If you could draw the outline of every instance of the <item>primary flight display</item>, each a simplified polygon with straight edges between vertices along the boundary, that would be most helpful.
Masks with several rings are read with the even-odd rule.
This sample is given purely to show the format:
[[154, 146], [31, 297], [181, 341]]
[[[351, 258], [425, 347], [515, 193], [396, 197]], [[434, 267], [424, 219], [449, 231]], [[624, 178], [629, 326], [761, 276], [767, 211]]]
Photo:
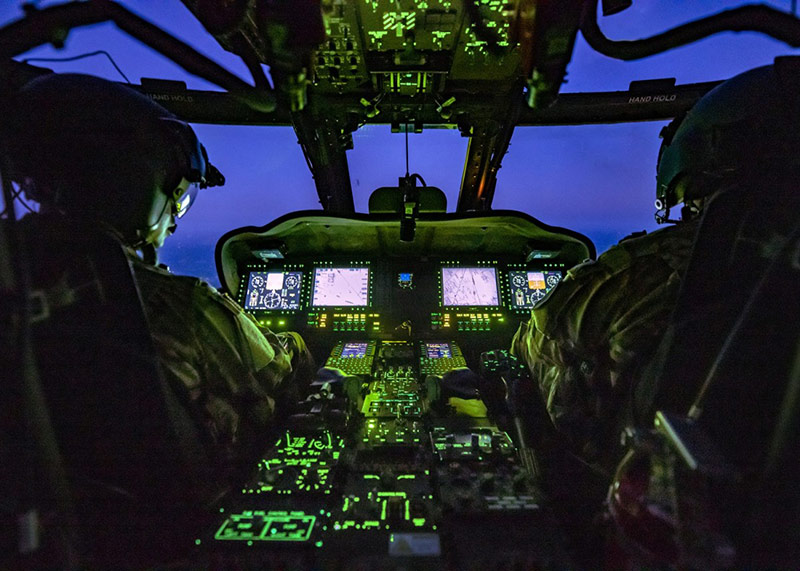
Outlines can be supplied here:
[[250, 273], [244, 304], [244, 308], [250, 310], [271, 310], [284, 309], [295, 310], [300, 308], [300, 297], [302, 281], [302, 272], [296, 271], [255, 271]]

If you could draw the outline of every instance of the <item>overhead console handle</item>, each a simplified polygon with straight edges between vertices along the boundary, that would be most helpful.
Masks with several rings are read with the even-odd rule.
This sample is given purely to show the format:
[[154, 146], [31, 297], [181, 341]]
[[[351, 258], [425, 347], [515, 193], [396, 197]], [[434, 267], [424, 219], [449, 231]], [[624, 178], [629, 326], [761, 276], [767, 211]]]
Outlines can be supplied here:
[[50, 43], [59, 49], [63, 46], [69, 31], [75, 28], [109, 21], [113, 21], [120, 29], [173, 61], [188, 72], [215, 84], [239, 98], [250, 107], [260, 112], [273, 112], [277, 102], [273, 91], [267, 88], [255, 88], [224, 68], [158, 27], [110, 0], [92, 0], [87, 2], [70, 2], [49, 7], [40, 10], [30, 6], [26, 7], [26, 16], [0, 30], [0, 59], [12, 58], [40, 45]]
[[611, 40], [600, 30], [597, 20], [597, 1], [586, 3], [581, 28], [582, 34], [587, 42], [595, 51], [610, 57], [627, 61], [634, 60], [665, 52], [678, 47], [683, 46], [724, 31], [753, 31], [762, 33], [794, 47], [800, 46], [800, 20], [784, 12], [762, 5], [748, 5], [724, 11], [677, 27], [649, 38], [630, 41]]

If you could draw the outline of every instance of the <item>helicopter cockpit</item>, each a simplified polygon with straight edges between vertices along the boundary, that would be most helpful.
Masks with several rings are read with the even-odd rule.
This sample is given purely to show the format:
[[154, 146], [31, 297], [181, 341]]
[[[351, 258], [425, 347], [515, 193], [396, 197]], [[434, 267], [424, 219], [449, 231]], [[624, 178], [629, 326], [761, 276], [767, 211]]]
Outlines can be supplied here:
[[[64, 45], [73, 29], [108, 22], [220, 90], [188, 88], [182, 81], [144, 78], [133, 87], [190, 124], [291, 127], [311, 176], [320, 208], [296, 210], [257, 224], [231, 224], [216, 243], [213, 258], [220, 287], [265, 329], [300, 332], [320, 368], [295, 413], [264, 438], [263, 455], [240, 485], [199, 516], [181, 520], [166, 562], [148, 542], [125, 542], [126, 549], [153, 551], [153, 559], [114, 552], [115, 534], [137, 535], [136, 524], [171, 538], [169, 517], [147, 512], [146, 524], [117, 522], [102, 534], [96, 521], [75, 523], [84, 543], [105, 542], [84, 561], [64, 547], [43, 554], [36, 500], [31, 500], [4, 533], [8, 567], [139, 566], [296, 568], [481, 569], [639, 565], [718, 566], [774, 561], [721, 536], [714, 521], [690, 536], [705, 543], [693, 546], [678, 516], [637, 519], [597, 504], [587, 507], [581, 487], [609, 487], [576, 458], [554, 466], [548, 448], [557, 442], [525, 364], [507, 350], [515, 330], [574, 267], [598, 256], [596, 246], [585, 233], [540, 221], [535, 213], [493, 208], [500, 170], [517, 127], [589, 125], [669, 120], [682, 114], [721, 81], [676, 84], [675, 79], [634, 80], [626, 91], [560, 93], [579, 36], [597, 53], [625, 61], [645, 58], [728, 31], [751, 31], [800, 47], [800, 19], [771, 6], [744, 5], [699, 19], [645, 39], [624, 42], [606, 37], [598, 19], [630, 9], [632, 0], [513, 0], [434, 0], [414, 2], [379, 0], [180, 0], [190, 13], [251, 78], [247, 81], [158, 27], [158, 15], [140, 17], [117, 1], [93, 0], [25, 7], [25, 16], [0, 28], [0, 72], [9, 91], [52, 71], [18, 59], [40, 44]], [[3, 336], [10, 340], [2, 369], [13, 372], [8, 391], [38, 395], [29, 320], [46, 321], [21, 277], [28, 262], [17, 247], [15, 202], [21, 193], [4, 180], [4, 214], [0, 250], [11, 263], [0, 266], [0, 290], [9, 302], [0, 313]], [[396, 138], [405, 138], [405, 172], [382, 173], [392, 185], [372, 190], [366, 211], [357, 211], [348, 156], [359, 128], [387, 125]], [[454, 210], [448, 210], [446, 193], [409, 169], [409, 137], [434, 128], [456, 131], [468, 143]], [[639, 450], [672, 449], [668, 456], [702, 468], [723, 466], [701, 434], [682, 418], [662, 414], [655, 419], [657, 437], [640, 431], [625, 433]], [[679, 485], [696, 491], [696, 474], [677, 480], [654, 460], [650, 493], [668, 495]], [[69, 497], [69, 476], [52, 467], [31, 478], [58, 499]], [[586, 534], [587, 522], [601, 518], [622, 537], [613, 548]], [[31, 421], [31, 441], [49, 440], [67, 457], [71, 443]], [[24, 409], [46, 416], [59, 404], [32, 397]], [[71, 512], [72, 499], [54, 503]], [[786, 548], [778, 562], [797, 555]]]

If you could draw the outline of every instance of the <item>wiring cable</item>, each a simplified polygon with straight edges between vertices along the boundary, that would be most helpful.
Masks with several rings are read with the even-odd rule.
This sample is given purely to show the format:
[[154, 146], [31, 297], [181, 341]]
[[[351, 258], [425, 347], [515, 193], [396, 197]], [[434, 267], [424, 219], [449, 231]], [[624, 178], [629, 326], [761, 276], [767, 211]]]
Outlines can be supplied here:
[[408, 177], [409, 175], [409, 145], [408, 138], [409, 140], [408, 133], [408, 123], [405, 126], [405, 163], [406, 167], [405, 172], [405, 176]]
[[42, 57], [27, 58], [22, 60], [22, 63], [37, 62], [64, 62], [75, 61], [99, 55], [105, 56], [120, 75], [128, 84], [132, 84], [130, 80], [117, 64], [111, 55], [106, 50], [99, 50], [95, 51], [73, 56], [60, 58]]

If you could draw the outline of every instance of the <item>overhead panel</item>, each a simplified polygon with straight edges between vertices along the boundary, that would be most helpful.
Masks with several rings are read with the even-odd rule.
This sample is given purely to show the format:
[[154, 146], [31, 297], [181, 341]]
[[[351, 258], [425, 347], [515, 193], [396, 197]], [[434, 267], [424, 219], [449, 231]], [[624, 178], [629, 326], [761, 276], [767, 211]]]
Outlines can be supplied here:
[[348, 93], [366, 88], [374, 92], [412, 97], [420, 94], [467, 86], [458, 84], [465, 81], [492, 82], [513, 80], [519, 75], [519, 53], [513, 49], [510, 36], [515, 4], [498, 0], [478, 0], [469, 14], [463, 1], [433, 0], [425, 2], [398, 2], [391, 0], [362, 0], [353, 2], [338, 1], [325, 16], [325, 25], [328, 38], [319, 49], [314, 60], [314, 90], [322, 92]]
[[[214, 35], [224, 47], [247, 58], [254, 54], [269, 66], [279, 94], [277, 115], [303, 113], [303, 128], [295, 131], [313, 169], [322, 206], [350, 211], [351, 189], [345, 166], [350, 133], [365, 123], [390, 123], [396, 132], [411, 124], [415, 131], [430, 127], [456, 127], [469, 138], [489, 125], [514, 121], [527, 84], [529, 104], [545, 106], [551, 103], [561, 83], [577, 30], [582, 0], [417, 0], [269, 0], [254, 0], [246, 4], [237, 26]], [[506, 150], [513, 123], [499, 136], [474, 138], [471, 143], [459, 200], [459, 210], [489, 210], [499, 163]], [[208, 6], [230, 6], [223, 0], [183, 0], [202, 20], [215, 14]], [[322, 40], [304, 31], [303, 20], [318, 15]], [[335, 170], [326, 157], [337, 157]]]

